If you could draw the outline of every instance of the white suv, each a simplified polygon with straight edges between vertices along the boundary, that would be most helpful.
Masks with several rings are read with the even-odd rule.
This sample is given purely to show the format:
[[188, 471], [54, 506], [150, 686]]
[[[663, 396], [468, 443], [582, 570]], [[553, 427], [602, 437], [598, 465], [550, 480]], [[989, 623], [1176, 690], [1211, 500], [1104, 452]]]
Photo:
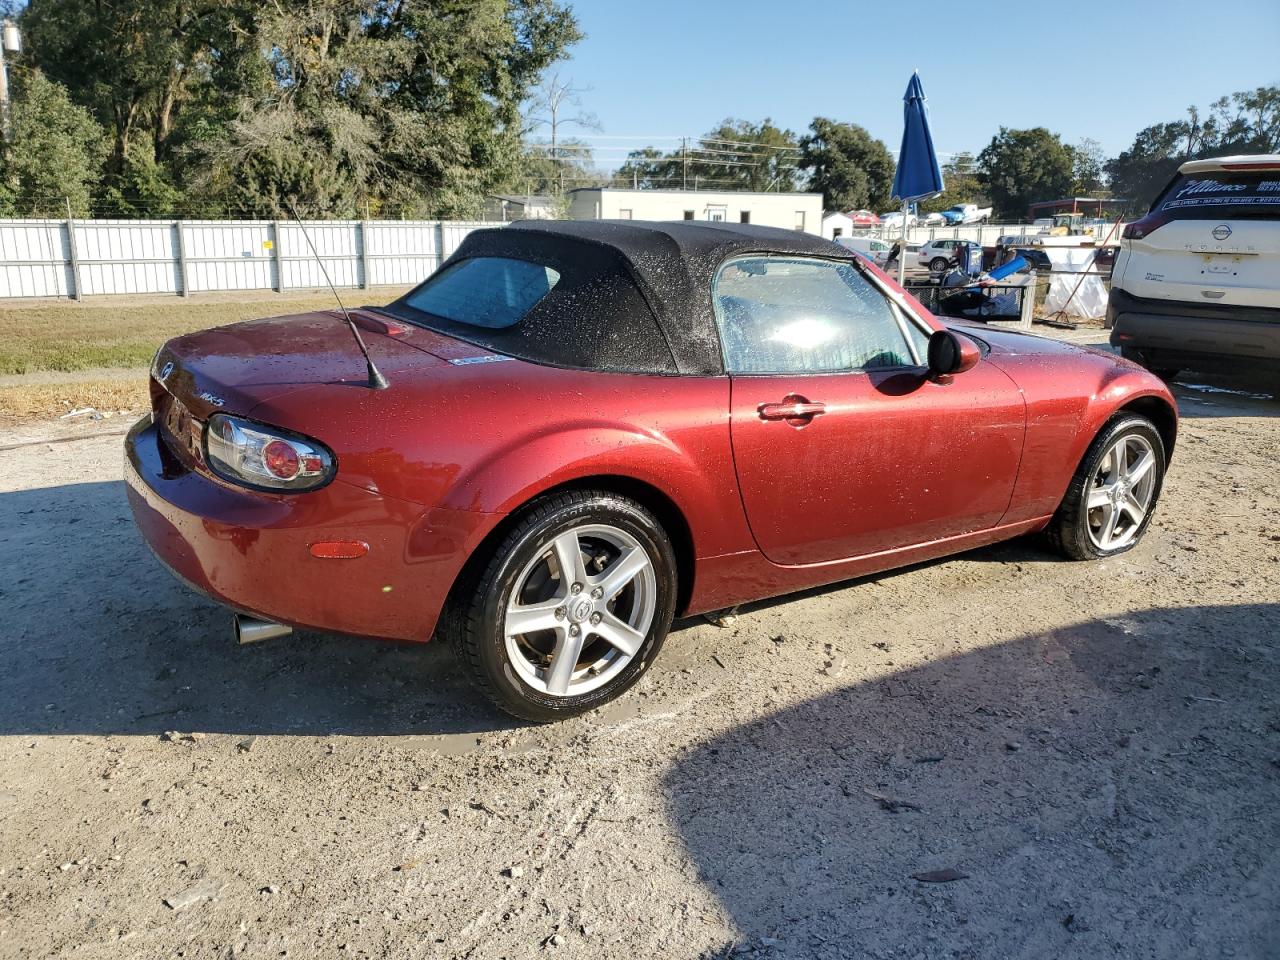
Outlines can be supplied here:
[[1145, 217], [1126, 225], [1115, 264], [1107, 313], [1112, 342], [1126, 356], [1169, 378], [1183, 368], [1214, 370], [1261, 366], [1280, 371], [1280, 155], [1226, 157], [1185, 162]]
[[945, 270], [950, 260], [956, 257], [958, 247], [968, 245], [970, 241], [958, 239], [936, 239], [921, 245], [917, 255], [919, 263], [923, 266], [927, 266], [934, 272], [940, 272]]

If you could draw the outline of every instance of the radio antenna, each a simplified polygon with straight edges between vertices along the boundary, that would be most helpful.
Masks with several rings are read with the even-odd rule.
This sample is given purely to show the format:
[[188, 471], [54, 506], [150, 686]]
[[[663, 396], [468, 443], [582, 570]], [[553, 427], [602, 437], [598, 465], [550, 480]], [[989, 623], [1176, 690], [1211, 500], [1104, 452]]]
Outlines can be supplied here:
[[371, 389], [380, 390], [389, 386], [389, 381], [377, 368], [357, 327], [343, 303], [307, 230], [299, 217], [292, 201], [286, 200], [290, 213], [300, 229], [324, 278], [335, 298], [349, 328], [366, 362], [367, 367], [368, 385]]

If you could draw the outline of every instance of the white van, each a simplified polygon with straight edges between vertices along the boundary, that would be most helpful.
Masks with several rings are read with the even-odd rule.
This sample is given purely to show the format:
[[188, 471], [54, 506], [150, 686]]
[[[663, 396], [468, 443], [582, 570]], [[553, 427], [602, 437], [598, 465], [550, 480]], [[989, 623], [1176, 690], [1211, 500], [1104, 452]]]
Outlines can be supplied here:
[[1230, 156], [1185, 162], [1145, 216], [1125, 226], [1114, 270], [1107, 314], [1112, 343], [1126, 356], [1169, 378], [1181, 369], [1228, 370], [1260, 366], [1280, 371], [1280, 155]]

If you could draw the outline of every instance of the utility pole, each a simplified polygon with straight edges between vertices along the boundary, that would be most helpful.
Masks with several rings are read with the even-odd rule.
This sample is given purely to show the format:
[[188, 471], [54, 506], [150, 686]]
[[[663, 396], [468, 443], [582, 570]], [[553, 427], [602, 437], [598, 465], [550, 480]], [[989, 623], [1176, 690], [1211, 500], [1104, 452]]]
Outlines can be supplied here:
[[688, 190], [688, 150], [687, 143], [688, 137], [683, 137], [682, 142], [683, 174], [682, 185], [683, 190]]
[[8, 79], [8, 67], [5, 57], [5, 53], [19, 53], [21, 48], [21, 36], [18, 27], [10, 19], [4, 18], [2, 28], [2, 42], [0, 42], [0, 132], [7, 143], [11, 138], [11, 118]]

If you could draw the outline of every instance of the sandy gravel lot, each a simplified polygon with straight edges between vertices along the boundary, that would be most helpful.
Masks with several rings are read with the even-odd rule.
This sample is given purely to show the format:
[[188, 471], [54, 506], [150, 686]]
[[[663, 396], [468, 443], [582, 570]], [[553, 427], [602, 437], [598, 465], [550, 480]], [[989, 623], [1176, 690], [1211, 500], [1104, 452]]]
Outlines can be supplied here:
[[[1267, 390], [1202, 380], [1177, 389], [1185, 421], [1163, 500], [1145, 543], [1126, 556], [1094, 565], [1060, 562], [1031, 539], [742, 610], [732, 623], [681, 623], [642, 687], [604, 712], [552, 727], [525, 727], [488, 708], [466, 685], [448, 650], [303, 636], [240, 650], [230, 643], [228, 615], [163, 574], [135, 534], [120, 481], [122, 421], [5, 430], [0, 443], [0, 957], [452, 957], [1131, 958], [1280, 957], [1280, 403]], [[964, 878], [931, 884], [912, 875], [952, 869]]]

